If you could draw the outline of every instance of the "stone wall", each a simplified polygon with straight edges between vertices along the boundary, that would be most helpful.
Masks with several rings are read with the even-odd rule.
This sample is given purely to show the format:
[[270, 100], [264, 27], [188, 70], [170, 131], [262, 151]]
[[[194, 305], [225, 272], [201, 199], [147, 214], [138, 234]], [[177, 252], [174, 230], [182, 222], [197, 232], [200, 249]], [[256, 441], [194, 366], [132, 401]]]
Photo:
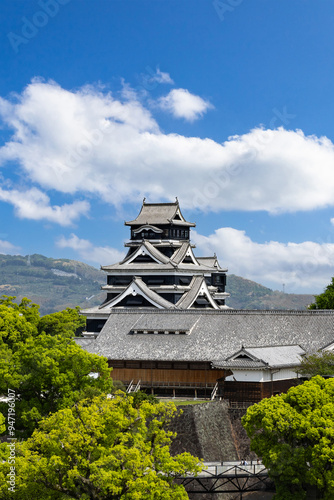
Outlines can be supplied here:
[[233, 430], [228, 413], [228, 408], [225, 403], [219, 401], [203, 404], [186, 406], [181, 408], [183, 413], [175, 419], [172, 426], [172, 430], [176, 432], [177, 436], [173, 443], [171, 448], [172, 454], [182, 453], [183, 451], [187, 451], [194, 455], [207, 461], [239, 460], [238, 453], [233, 438]]
[[[256, 459], [256, 455], [250, 451], [250, 443], [246, 433], [241, 424], [241, 418], [246, 410], [229, 409], [225, 401], [216, 401], [202, 404], [179, 407], [183, 413], [175, 418], [171, 426], [171, 431], [178, 433], [171, 446], [171, 453], [175, 455], [186, 451], [206, 461], [238, 461], [244, 458], [248, 460]], [[187, 487], [190, 500], [235, 500], [240, 498], [240, 494], [192, 494]], [[256, 500], [269, 500], [274, 495], [264, 492], [243, 494], [243, 499]]]

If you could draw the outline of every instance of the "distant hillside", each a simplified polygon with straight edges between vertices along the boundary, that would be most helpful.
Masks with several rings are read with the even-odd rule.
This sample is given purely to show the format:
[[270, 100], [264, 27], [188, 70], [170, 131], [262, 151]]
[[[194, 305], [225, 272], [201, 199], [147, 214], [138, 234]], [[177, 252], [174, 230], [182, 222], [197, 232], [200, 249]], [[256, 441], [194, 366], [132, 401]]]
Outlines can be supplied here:
[[[23, 297], [27, 297], [40, 306], [40, 311], [42, 315], [61, 310], [67, 307], [79, 306], [85, 308], [100, 304], [104, 299], [106, 294], [100, 290], [101, 284], [106, 284], [106, 276], [104, 272], [81, 262], [67, 259], [54, 259], [36, 254], [29, 256], [13, 256], [0, 254], [0, 295], [15, 295], [19, 300]], [[227, 302], [228, 306], [237, 309], [293, 309], [302, 310], [306, 308], [308, 304], [314, 301], [314, 295], [299, 295], [277, 292], [249, 280], [233, 275], [227, 275], [227, 290], [231, 295]]]
[[228, 306], [237, 309], [263, 309], [286, 310], [305, 310], [310, 303], [314, 302], [314, 295], [302, 294], [291, 294], [275, 291], [272, 290], [252, 281], [251, 281], [232, 274], [227, 276], [227, 280], [226, 291], [230, 293], [231, 297], [226, 302]]
[[106, 294], [100, 290], [100, 285], [105, 283], [105, 273], [84, 263], [67, 259], [54, 259], [36, 254], [29, 256], [13, 256], [0, 254], [0, 295], [15, 295], [19, 300], [23, 297], [27, 297], [40, 306], [40, 311], [42, 315], [61, 310], [67, 307], [74, 307], [78, 305], [82, 307], [89, 307], [101, 303]]

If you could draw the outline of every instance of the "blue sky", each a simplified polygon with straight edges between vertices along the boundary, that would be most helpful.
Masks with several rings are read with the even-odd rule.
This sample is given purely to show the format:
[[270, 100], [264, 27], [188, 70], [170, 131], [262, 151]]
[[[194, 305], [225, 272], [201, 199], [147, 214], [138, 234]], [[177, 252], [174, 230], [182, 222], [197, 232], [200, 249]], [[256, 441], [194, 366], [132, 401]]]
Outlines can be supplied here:
[[276, 289], [294, 293], [320, 293], [334, 274], [334, 56], [334, 6], [332, 1], [283, 0], [99, 0], [95, 2], [78, 0], [1, 0], [0, 157], [0, 253], [29, 255], [35, 253], [84, 261], [97, 267], [118, 261], [123, 256], [123, 243], [129, 236], [123, 222], [137, 216], [144, 195], [150, 202], [172, 201], [178, 197], [184, 216], [198, 224], [192, 235], [199, 256], [217, 253], [221, 264], [234, 273]]

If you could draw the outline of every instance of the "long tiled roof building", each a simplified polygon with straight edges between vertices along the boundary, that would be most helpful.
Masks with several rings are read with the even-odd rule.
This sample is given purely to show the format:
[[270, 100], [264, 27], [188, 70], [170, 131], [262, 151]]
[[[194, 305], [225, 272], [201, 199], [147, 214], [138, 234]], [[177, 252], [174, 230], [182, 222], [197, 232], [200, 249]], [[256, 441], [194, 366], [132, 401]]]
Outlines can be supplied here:
[[101, 267], [107, 273], [106, 300], [101, 306], [81, 311], [87, 318], [87, 330], [85, 337], [77, 340], [87, 351], [106, 356], [113, 369], [113, 379], [122, 381], [128, 387], [135, 387], [160, 394], [207, 396], [220, 396], [233, 402], [253, 402], [287, 389], [298, 382], [298, 366], [303, 355], [321, 350], [331, 350], [334, 346], [334, 311], [239, 311], [226, 308], [225, 300], [226, 269], [221, 268], [215, 256], [206, 258], [195, 257], [190, 239], [190, 228], [196, 224], [185, 221], [177, 201], [173, 203], [155, 204], [144, 203], [137, 218], [124, 224], [130, 226], [131, 238], [126, 245], [128, 252], [124, 260], [117, 264]]

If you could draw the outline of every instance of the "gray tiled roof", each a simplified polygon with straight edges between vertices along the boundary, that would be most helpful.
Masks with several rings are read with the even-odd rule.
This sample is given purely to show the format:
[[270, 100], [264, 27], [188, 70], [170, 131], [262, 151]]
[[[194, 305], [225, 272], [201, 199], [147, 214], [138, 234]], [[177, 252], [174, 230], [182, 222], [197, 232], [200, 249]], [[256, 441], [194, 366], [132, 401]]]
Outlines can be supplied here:
[[138, 288], [143, 296], [147, 298], [149, 301], [153, 301], [154, 303], [159, 305], [162, 307], [167, 309], [176, 307], [170, 302], [154, 291], [149, 288], [143, 281], [140, 277], [134, 276], [132, 282], [126, 287], [124, 291], [120, 293], [120, 294], [109, 301], [100, 305], [98, 309], [102, 309], [106, 307], [116, 307], [119, 300], [132, 293], [133, 285], [137, 285]]
[[[129, 360], [161, 360], [218, 361], [224, 360], [238, 351], [242, 345], [255, 347], [272, 346], [283, 346], [299, 344], [307, 353], [314, 352], [334, 341], [334, 311], [244, 311], [228, 310], [224, 311], [208, 310], [186, 310], [182, 311], [174, 310], [117, 310], [113, 309], [98, 338], [87, 346], [87, 350], [106, 356], [110, 359]], [[162, 330], [191, 330], [190, 335], [130, 335], [129, 333], [138, 320], [145, 321], [148, 330], [153, 330], [157, 327]]]
[[101, 266], [101, 269], [107, 272], [112, 270], [113, 274], [119, 271], [128, 271], [132, 273], [139, 273], [143, 271], [157, 271], [161, 272], [170, 271], [175, 271], [175, 266], [169, 263], [165, 264], [159, 263], [158, 262], [146, 263], [130, 262], [132, 263], [118, 263], [110, 265], [105, 266]]
[[203, 264], [210, 267], [217, 267], [217, 269], [221, 269], [218, 262], [217, 258], [214, 256], [210, 256], [206, 257], [197, 257], [197, 261], [201, 264]]
[[189, 248], [189, 246], [191, 250], [190, 243], [188, 242], [183, 242], [181, 246], [175, 251], [171, 258], [172, 261], [177, 264], [180, 264], [184, 258]]
[[[143, 271], [157, 271], [161, 272], [170, 271], [175, 271], [175, 263], [173, 266], [172, 261], [168, 261], [170, 262], [165, 264], [163, 263], [154, 262], [148, 263], [140, 263], [136, 262], [126, 263], [119, 263], [105, 266], [101, 266], [101, 269], [107, 272], [111, 271], [111, 272], [115, 273], [119, 271], [128, 271], [132, 273], [139, 273]], [[217, 271], [217, 268], [213, 268], [202, 263], [200, 265], [179, 263], [177, 269], [178, 272], [185, 272], [189, 274], [195, 274], [196, 272], [207, 273], [212, 273], [213, 271]]]
[[172, 308], [176, 307], [170, 302], [162, 297], [157, 293], [149, 288], [140, 277], [134, 277], [133, 283], [134, 282], [135, 282], [145, 297], [149, 298], [150, 299], [158, 304], [162, 307], [167, 308]]
[[[296, 366], [300, 361], [300, 357], [305, 354], [305, 350], [298, 345], [285, 345], [283, 346], [275, 346], [249, 347], [243, 348], [237, 353], [224, 360], [215, 363], [215, 367], [228, 368], [250, 368], [265, 367], [267, 366], [272, 368]], [[249, 358], [244, 357], [240, 358], [240, 355], [246, 356], [249, 355]]]
[[[181, 214], [178, 202], [173, 203], [159, 203], [153, 204], [147, 203], [143, 203], [141, 210], [139, 214], [135, 220], [125, 222], [126, 225], [142, 225], [147, 223], [153, 225], [170, 224], [172, 219], [174, 224], [185, 226], [195, 226], [195, 223], [187, 222]], [[173, 220], [179, 210], [182, 220]]]
[[235, 360], [218, 362], [213, 362], [213, 366], [216, 368], [227, 369], [252, 369], [267, 368], [268, 364], [261, 360], [257, 360], [255, 361], [248, 359], [239, 359]]
[[274, 346], [252, 347], [246, 347], [246, 351], [252, 355], [266, 362], [271, 366], [289, 366], [295, 364], [306, 351], [299, 346], [301, 345], [286, 345], [284, 346]]
[[176, 306], [177, 307], [181, 309], [188, 309], [193, 303], [197, 297], [197, 296], [204, 281], [204, 277], [200, 276], [197, 276], [192, 278], [192, 280], [190, 284], [190, 290], [187, 292], [183, 294], [183, 295], [177, 303]]
[[[151, 256], [157, 259], [160, 263], [165, 264], [169, 263], [170, 259], [164, 255], [161, 251], [154, 246], [148, 241], [147, 240], [143, 240], [143, 242], [139, 245], [137, 250], [135, 251], [137, 252], [142, 247], [146, 249]], [[129, 255], [131, 256], [126, 256], [120, 263], [121, 265], [126, 264], [127, 264], [129, 260], [133, 257], [133, 254]]]

